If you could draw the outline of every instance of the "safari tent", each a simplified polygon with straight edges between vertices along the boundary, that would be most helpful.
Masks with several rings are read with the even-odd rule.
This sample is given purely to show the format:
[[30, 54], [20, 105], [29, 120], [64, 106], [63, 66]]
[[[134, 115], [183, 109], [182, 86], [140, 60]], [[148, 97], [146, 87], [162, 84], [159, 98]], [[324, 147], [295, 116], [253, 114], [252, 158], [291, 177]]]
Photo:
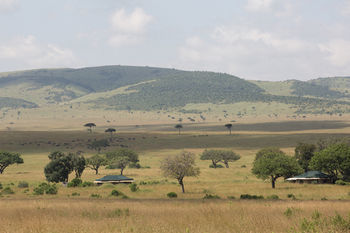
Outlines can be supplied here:
[[330, 183], [330, 177], [326, 174], [319, 171], [309, 171], [307, 172], [297, 176], [286, 179], [287, 181], [301, 183]]
[[105, 183], [117, 184], [122, 183], [128, 183], [126, 184], [132, 183], [134, 182], [133, 178], [129, 178], [125, 176], [121, 175], [108, 175], [103, 177], [99, 179], [97, 179], [93, 182], [98, 185], [101, 185]]

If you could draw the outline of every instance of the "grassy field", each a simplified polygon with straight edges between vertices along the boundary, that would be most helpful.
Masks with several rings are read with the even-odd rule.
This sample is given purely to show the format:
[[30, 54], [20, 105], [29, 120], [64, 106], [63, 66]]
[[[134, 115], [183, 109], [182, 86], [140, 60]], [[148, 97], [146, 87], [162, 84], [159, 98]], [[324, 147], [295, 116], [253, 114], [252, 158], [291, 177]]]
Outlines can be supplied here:
[[[0, 177], [0, 181], [4, 187], [9, 187], [16, 193], [0, 195], [0, 232], [348, 232], [350, 224], [348, 217], [350, 213], [350, 186], [305, 184], [291, 184], [280, 178], [274, 190], [269, 182], [260, 180], [251, 174], [252, 163], [258, 150], [267, 146], [278, 146], [289, 155], [293, 155], [295, 145], [299, 142], [316, 143], [318, 139], [339, 138], [348, 138], [350, 134], [348, 122], [332, 121], [327, 122], [313, 121], [301, 121], [299, 122], [278, 122], [246, 124], [236, 124], [233, 129], [233, 135], [229, 135], [226, 129], [220, 125], [208, 124], [192, 124], [184, 125], [184, 130], [180, 136], [172, 125], [132, 126], [120, 127], [111, 144], [103, 152], [118, 148], [122, 145], [135, 150], [139, 153], [141, 166], [148, 168], [134, 169], [128, 168], [124, 171], [125, 175], [134, 178], [139, 187], [138, 192], [132, 192], [127, 185], [104, 185], [97, 187], [88, 187], [68, 188], [58, 184], [58, 195], [33, 196], [33, 189], [40, 183], [45, 181], [43, 170], [48, 161], [47, 155], [53, 150], [74, 151], [84, 151], [84, 155], [90, 156], [97, 152], [88, 149], [87, 144], [96, 139], [110, 138], [100, 127], [92, 134], [83, 131], [3, 131], [0, 135], [0, 148], [4, 150], [17, 151], [23, 154], [24, 164], [9, 166]], [[181, 152], [184, 148], [196, 154], [196, 161], [201, 170], [199, 177], [184, 178], [186, 194], [180, 193], [181, 189], [176, 180], [163, 177], [159, 168], [160, 162], [164, 157]], [[205, 148], [224, 148], [231, 149], [241, 155], [241, 159], [230, 164], [230, 168], [209, 169], [210, 162], [200, 160], [199, 155]], [[93, 170], [87, 168], [81, 178], [85, 181], [92, 181], [108, 174], [118, 174], [120, 170], [101, 169], [99, 175], [95, 175]], [[262, 195], [266, 198], [272, 195], [278, 195], [280, 200], [256, 200], [248, 201], [238, 200], [241, 194]], [[130, 198], [125, 200], [110, 195], [115, 188]], [[217, 200], [202, 200], [206, 194], [218, 195], [221, 199]], [[177, 200], [169, 200], [165, 194], [175, 191], [178, 195]], [[19, 181], [28, 181], [29, 188], [17, 188]], [[289, 198], [292, 193], [296, 200]]]

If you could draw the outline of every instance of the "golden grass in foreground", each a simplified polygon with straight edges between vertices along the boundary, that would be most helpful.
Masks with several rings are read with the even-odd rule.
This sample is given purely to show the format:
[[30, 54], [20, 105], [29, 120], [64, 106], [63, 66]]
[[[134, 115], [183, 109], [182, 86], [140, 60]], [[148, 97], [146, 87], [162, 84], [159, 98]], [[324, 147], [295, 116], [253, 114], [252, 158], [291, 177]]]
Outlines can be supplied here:
[[[97, 200], [87, 199], [81, 200], [59, 199], [45, 200], [0, 200], [0, 233], [22, 233], [41, 232], [64, 233], [117, 232], [147, 232], [151, 233], [162, 232], [196, 232], [200, 233], [209, 232], [213, 233], [218, 232], [301, 232], [305, 230], [314, 228], [318, 232], [348, 232], [346, 228], [339, 222], [334, 221], [334, 217], [337, 213], [345, 218], [349, 214], [350, 202], [336, 201], [221, 201], [179, 200]], [[315, 220], [315, 210], [321, 214], [319, 218]], [[289, 207], [291, 211], [289, 216], [286, 212]], [[304, 224], [310, 220], [311, 224]]]

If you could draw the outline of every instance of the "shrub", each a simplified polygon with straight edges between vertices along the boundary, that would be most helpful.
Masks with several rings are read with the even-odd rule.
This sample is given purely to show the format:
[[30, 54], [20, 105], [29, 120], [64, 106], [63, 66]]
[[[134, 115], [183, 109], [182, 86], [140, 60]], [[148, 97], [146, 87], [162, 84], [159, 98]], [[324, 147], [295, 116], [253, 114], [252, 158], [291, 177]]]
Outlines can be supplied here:
[[287, 209], [284, 213], [285, 216], [287, 217], [291, 217], [293, 214], [293, 212], [291, 208], [287, 208]]
[[[218, 164], [217, 163], [216, 168], [224, 168], [224, 166], [220, 164]], [[215, 168], [213, 164], [211, 164], [210, 163], [209, 168]]]
[[50, 185], [46, 188], [45, 193], [46, 194], [50, 195], [54, 195], [57, 194], [58, 190], [56, 185], [54, 184], [52, 185]]
[[293, 194], [287, 194], [287, 198], [290, 198], [295, 199], [295, 195]]
[[273, 200], [278, 200], [279, 198], [279, 196], [274, 194], [266, 197], [268, 198], [266, 199]]
[[329, 200], [325, 197], [322, 197], [321, 200], [324, 201]]
[[136, 183], [133, 183], [129, 185], [130, 190], [133, 192], [135, 192], [139, 190], [139, 188]]
[[3, 187], [1, 181], [0, 184], [0, 189], [4, 188]]
[[80, 196], [80, 193], [74, 192], [70, 195], [75, 196]]
[[28, 188], [29, 186], [28, 182], [24, 181], [20, 181], [18, 184], [18, 188]]
[[9, 187], [7, 187], [3, 189], [1, 193], [5, 195], [8, 194], [14, 194], [15, 192]]
[[246, 168], [246, 165], [242, 165], [241, 168]]
[[84, 181], [81, 186], [84, 187], [89, 187], [94, 186], [94, 183], [89, 181]]
[[247, 194], [242, 194], [240, 197], [240, 199], [264, 199], [264, 198], [261, 194], [260, 196]]
[[91, 194], [90, 197], [93, 198], [101, 198], [101, 195], [97, 194]]
[[167, 197], [170, 198], [177, 198], [177, 194], [174, 192], [169, 192], [168, 194], [167, 192]]
[[205, 199], [219, 199], [221, 198], [217, 195], [213, 194], [204, 194], [206, 195], [202, 198]]
[[232, 199], [230, 200], [236, 199], [235, 196], [227, 196], [227, 199]]
[[121, 197], [123, 199], [128, 199], [129, 197], [128, 196], [123, 194]]
[[111, 195], [114, 196], [120, 196], [125, 195], [123, 193], [117, 190], [112, 190]]
[[70, 187], [77, 187], [82, 185], [82, 180], [79, 178], [75, 178], [70, 181], [72, 182], [69, 182], [67, 186]]
[[335, 184], [340, 185], [347, 185], [348, 183], [342, 180], [337, 180], [335, 183]]
[[40, 187], [35, 187], [33, 191], [33, 194], [36, 195], [43, 195], [44, 193], [44, 189]]
[[58, 193], [58, 189], [56, 185], [54, 184], [51, 185], [47, 183], [41, 183], [38, 187], [34, 188], [33, 193], [35, 195], [43, 195], [45, 192], [45, 194], [54, 195]]
[[129, 168], [133, 168], [140, 169], [141, 167], [141, 165], [140, 164], [136, 162], [137, 163], [134, 162], [129, 164]]

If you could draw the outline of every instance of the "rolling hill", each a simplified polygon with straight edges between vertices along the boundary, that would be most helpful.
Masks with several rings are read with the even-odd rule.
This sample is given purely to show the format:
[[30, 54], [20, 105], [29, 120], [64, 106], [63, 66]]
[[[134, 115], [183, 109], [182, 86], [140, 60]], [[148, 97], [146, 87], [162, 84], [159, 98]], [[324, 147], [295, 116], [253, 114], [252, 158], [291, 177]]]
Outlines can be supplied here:
[[305, 82], [296, 80], [291, 80], [280, 82], [256, 81], [248, 81], [228, 74], [211, 72], [189, 71], [150, 67], [120, 66], [105, 66], [76, 69], [45, 69], [0, 73], [0, 111], [25, 108], [30, 109], [43, 109], [51, 107], [59, 109], [63, 106], [68, 106], [72, 109], [80, 106], [80, 112], [89, 109], [115, 111], [123, 110], [130, 111], [151, 111], [156, 112], [163, 111], [201, 114], [213, 112], [224, 112], [224, 116], [229, 115], [241, 117], [251, 115], [273, 115], [283, 114], [287, 115], [304, 114], [342, 114], [350, 112], [350, 77], [319, 78]]

